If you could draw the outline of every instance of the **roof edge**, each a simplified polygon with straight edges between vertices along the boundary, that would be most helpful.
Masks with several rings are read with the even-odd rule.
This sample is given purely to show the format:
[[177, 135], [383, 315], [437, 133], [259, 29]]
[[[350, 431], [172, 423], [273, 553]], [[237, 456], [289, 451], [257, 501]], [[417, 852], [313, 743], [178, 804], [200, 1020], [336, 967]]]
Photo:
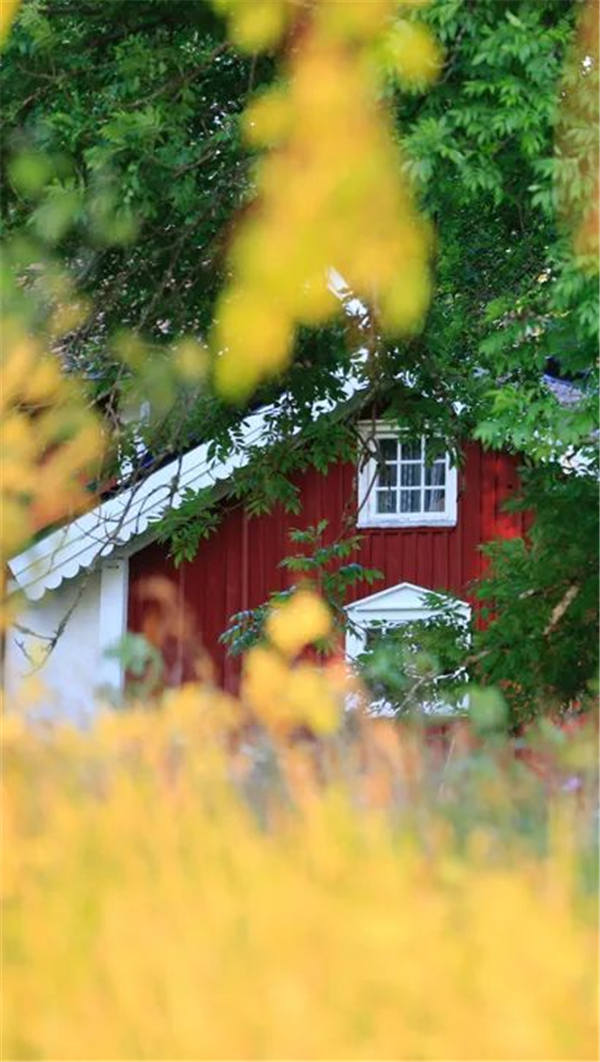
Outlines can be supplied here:
[[[228, 480], [237, 469], [246, 466], [251, 458], [247, 450], [265, 447], [270, 442], [269, 423], [275, 406], [268, 405], [252, 413], [241, 422], [238, 429], [237, 450], [224, 459], [210, 457], [211, 441], [202, 443], [156, 470], [138, 484], [129, 487], [41, 539], [8, 561], [8, 566], [14, 581], [14, 590], [23, 592], [30, 601], [39, 601], [47, 591], [56, 589], [65, 581], [76, 577], [80, 572], [91, 570], [98, 561], [111, 555], [115, 550], [127, 547], [132, 552], [131, 543], [144, 536], [144, 546], [149, 541], [148, 530], [170, 508], [177, 508], [182, 504], [184, 492], [190, 489], [198, 491], [215, 486]], [[353, 374], [342, 383], [346, 399], [352, 399], [363, 389], [358, 378]], [[333, 400], [320, 400], [314, 404], [314, 418], [329, 415], [337, 405]]]

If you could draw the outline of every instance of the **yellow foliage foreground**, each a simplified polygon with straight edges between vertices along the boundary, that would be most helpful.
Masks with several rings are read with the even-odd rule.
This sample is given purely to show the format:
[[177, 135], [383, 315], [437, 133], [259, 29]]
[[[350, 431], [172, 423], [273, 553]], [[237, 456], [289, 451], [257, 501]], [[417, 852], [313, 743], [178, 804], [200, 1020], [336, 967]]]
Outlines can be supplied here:
[[441, 51], [424, 26], [403, 16], [395, 0], [313, 0], [309, 3], [287, 0], [213, 0], [214, 6], [228, 17], [230, 39], [236, 46], [251, 53], [281, 45], [280, 79], [249, 103], [241, 124], [247, 146], [261, 151], [254, 168], [255, 197], [238, 226], [229, 253], [229, 280], [218, 301], [214, 331], [215, 385], [224, 398], [242, 402], [264, 380], [283, 372], [290, 364], [296, 328], [330, 321], [342, 308], [329, 287], [332, 266], [368, 307], [382, 331], [391, 335], [408, 335], [420, 329], [430, 297], [429, 262], [433, 244], [430, 228], [417, 211], [391, 122], [382, 103], [382, 84], [393, 75], [404, 86], [424, 88], [436, 79], [442, 64]]
[[[65, 729], [37, 735], [9, 714], [4, 720], [4, 983], [3, 1058], [94, 1059], [368, 1058], [373, 1059], [583, 1059], [595, 1057], [596, 934], [574, 886], [574, 856], [568, 843], [569, 823], [559, 817], [546, 859], [508, 847], [499, 852], [480, 829], [461, 856], [440, 817], [424, 811], [420, 832], [391, 810], [390, 793], [419, 773], [415, 750], [403, 745], [393, 724], [364, 721], [361, 741], [338, 735], [302, 744], [252, 735], [234, 743], [226, 726], [242, 708], [215, 691], [188, 686], [161, 710], [102, 715], [89, 736]], [[386, 771], [369, 770], [375, 747]]]

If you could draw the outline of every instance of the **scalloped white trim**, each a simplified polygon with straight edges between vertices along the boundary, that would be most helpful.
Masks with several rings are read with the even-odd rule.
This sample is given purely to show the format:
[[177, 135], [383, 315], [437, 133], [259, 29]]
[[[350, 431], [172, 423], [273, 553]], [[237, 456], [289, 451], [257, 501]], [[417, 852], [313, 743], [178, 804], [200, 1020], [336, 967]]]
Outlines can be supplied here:
[[[235, 431], [235, 439], [240, 449], [223, 460], [209, 457], [211, 442], [201, 444], [153, 473], [137, 485], [131, 487], [44, 538], [8, 562], [16, 588], [22, 590], [30, 601], [37, 601], [49, 590], [57, 589], [63, 581], [73, 578], [82, 570], [89, 570], [99, 559], [104, 558], [142, 536], [151, 522], [159, 519], [168, 509], [180, 507], [186, 489], [201, 490], [228, 479], [237, 468], [244, 467], [249, 461], [248, 447], [264, 447], [269, 441], [268, 427], [275, 408], [272, 404], [246, 417]], [[342, 390], [347, 400], [359, 390], [359, 379], [352, 373], [342, 382]], [[315, 402], [312, 411], [315, 418], [330, 412], [337, 404], [331, 399]]]
[[[209, 443], [204, 443], [153, 473], [137, 485], [131, 487], [44, 538], [8, 562], [16, 586], [32, 601], [37, 601], [49, 590], [57, 589], [63, 581], [73, 578], [82, 570], [89, 570], [99, 558], [104, 558], [145, 533], [151, 521], [159, 519], [168, 508], [179, 508], [186, 488], [200, 490], [229, 478], [235, 469], [248, 463], [248, 454], [237, 453], [222, 461], [209, 457]], [[270, 410], [265, 408], [247, 418], [239, 429], [239, 441], [244, 446], [261, 446], [267, 442], [266, 418]]]

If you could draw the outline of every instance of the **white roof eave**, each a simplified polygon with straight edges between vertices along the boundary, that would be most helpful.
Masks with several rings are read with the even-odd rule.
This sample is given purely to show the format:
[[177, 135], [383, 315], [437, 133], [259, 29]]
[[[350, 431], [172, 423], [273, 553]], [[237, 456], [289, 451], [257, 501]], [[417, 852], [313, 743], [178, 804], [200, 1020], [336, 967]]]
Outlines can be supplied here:
[[[240, 425], [236, 435], [237, 450], [223, 460], [210, 456], [211, 442], [205, 442], [153, 472], [147, 478], [116, 495], [40, 540], [8, 562], [15, 592], [21, 590], [31, 601], [37, 601], [49, 590], [57, 589], [63, 581], [74, 578], [80, 571], [91, 569], [96, 562], [144, 535], [151, 523], [159, 520], [167, 510], [180, 507], [187, 489], [198, 491], [211, 487], [230, 478], [234, 471], [249, 462], [251, 449], [267, 446], [271, 438], [268, 428], [274, 406], [267, 406], [248, 416]], [[349, 399], [361, 388], [361, 382], [352, 373], [343, 383], [344, 396]], [[330, 412], [335, 404], [331, 399], [314, 404], [315, 419]]]
[[[21, 590], [32, 601], [39, 600], [46, 591], [56, 589], [65, 580], [75, 577], [80, 571], [89, 569], [101, 558], [126, 545], [146, 532], [150, 523], [157, 520], [170, 508], [179, 508], [186, 489], [198, 490], [209, 488], [226, 479], [249, 460], [247, 453], [235, 453], [225, 460], [209, 459], [210, 443], [203, 443], [149, 475], [146, 479], [111, 498], [40, 540], [8, 562], [16, 590]], [[247, 447], [264, 445], [268, 438], [265, 428], [266, 409], [247, 417], [241, 428], [242, 442]]]

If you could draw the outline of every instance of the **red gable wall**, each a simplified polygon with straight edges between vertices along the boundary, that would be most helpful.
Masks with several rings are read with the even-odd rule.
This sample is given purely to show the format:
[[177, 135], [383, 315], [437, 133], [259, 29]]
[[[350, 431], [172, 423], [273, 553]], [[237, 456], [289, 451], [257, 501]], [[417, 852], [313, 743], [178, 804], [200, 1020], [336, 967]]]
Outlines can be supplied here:
[[[288, 536], [291, 529], [315, 524], [323, 518], [329, 521], [327, 536], [338, 537], [345, 514], [356, 504], [356, 468], [350, 464], [337, 464], [324, 475], [311, 469], [296, 480], [301, 490], [302, 512], [294, 516], [276, 508], [270, 515], [248, 519], [240, 508], [228, 512], [214, 535], [200, 545], [196, 559], [177, 568], [166, 558], [166, 547], [151, 544], [130, 559], [129, 630], [142, 632], [164, 652], [167, 684], [173, 685], [192, 677], [192, 663], [202, 645], [215, 663], [216, 679], [231, 688], [235, 683], [240, 663], [227, 657], [218, 639], [233, 613], [262, 604], [272, 590], [285, 588], [293, 578], [277, 564], [295, 549]], [[517, 485], [516, 459], [506, 454], [483, 451], [477, 443], [469, 443], [465, 450], [465, 461], [458, 478], [458, 519], [455, 528], [405, 528], [362, 530], [363, 540], [356, 559], [367, 566], [379, 568], [386, 577], [371, 588], [359, 587], [352, 596], [359, 597], [405, 580], [433, 590], [447, 590], [469, 599], [469, 584], [482, 573], [484, 560], [478, 546], [496, 537], [510, 537], [523, 534], [523, 515], [502, 513], [501, 506]]]

